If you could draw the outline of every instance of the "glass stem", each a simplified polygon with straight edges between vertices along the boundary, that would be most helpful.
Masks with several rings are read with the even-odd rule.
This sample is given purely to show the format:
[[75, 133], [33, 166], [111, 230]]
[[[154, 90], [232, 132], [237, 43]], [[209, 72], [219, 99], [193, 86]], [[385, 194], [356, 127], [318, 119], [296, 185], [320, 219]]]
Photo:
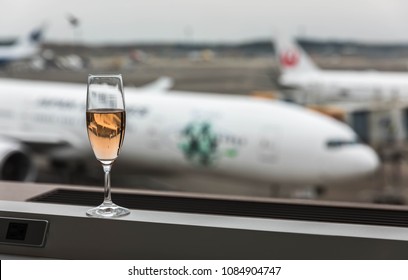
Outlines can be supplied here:
[[104, 192], [104, 204], [112, 204], [111, 195], [111, 185], [110, 178], [111, 164], [103, 164], [103, 168], [105, 175], [105, 180], [104, 187], [105, 185]]

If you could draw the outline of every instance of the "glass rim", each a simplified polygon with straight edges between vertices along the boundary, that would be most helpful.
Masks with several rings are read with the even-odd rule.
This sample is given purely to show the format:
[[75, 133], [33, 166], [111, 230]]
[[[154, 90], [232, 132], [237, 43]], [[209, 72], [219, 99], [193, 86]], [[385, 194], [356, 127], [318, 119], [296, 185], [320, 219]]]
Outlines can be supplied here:
[[100, 77], [101, 78], [122, 78], [122, 74], [88, 74], [88, 78], [96, 78]]

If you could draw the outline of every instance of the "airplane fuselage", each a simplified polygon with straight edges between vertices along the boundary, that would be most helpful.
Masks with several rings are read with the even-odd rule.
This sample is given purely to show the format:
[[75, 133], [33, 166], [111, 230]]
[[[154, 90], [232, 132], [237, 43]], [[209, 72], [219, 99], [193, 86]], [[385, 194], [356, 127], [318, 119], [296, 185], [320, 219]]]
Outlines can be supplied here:
[[283, 85], [298, 88], [323, 100], [376, 101], [408, 99], [408, 73], [390, 72], [362, 71], [347, 71], [325, 70], [323, 71], [314, 71], [297, 73], [295, 72], [285, 74], [281, 76], [280, 81]]
[[[159, 94], [145, 93], [128, 87], [125, 91], [126, 101], [127, 121], [124, 145], [119, 158], [122, 163], [137, 164], [170, 170], [201, 170], [271, 182], [307, 184], [322, 184], [332, 181], [354, 178], [372, 172], [378, 164], [377, 156], [369, 147], [356, 142], [357, 136], [349, 127], [329, 118], [296, 106], [276, 101], [266, 101], [243, 97], [234, 97], [221, 95], [189, 94], [174, 92]], [[81, 155], [88, 158], [93, 156], [86, 133], [85, 120], [85, 107], [86, 85], [5, 80], [0, 80], [0, 130], [3, 136], [10, 137], [28, 145], [33, 143], [68, 144]], [[333, 142], [341, 145], [332, 145]]]

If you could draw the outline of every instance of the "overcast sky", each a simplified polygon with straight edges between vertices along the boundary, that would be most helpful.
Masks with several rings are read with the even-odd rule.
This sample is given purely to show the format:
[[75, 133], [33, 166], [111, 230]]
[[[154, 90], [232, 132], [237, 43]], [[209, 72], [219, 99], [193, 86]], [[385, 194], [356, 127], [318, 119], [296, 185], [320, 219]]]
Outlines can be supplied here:
[[[0, 28], [0, 37], [13, 36], [24, 31], [37, 24], [47, 22], [48, 28], [45, 38], [49, 41], [63, 41], [72, 42], [75, 38], [87, 43], [111, 43], [149, 41], [239, 42], [255, 39], [266, 39], [271, 37], [273, 33], [288, 33], [327, 39], [345, 39], [380, 42], [408, 42], [408, 1], [403, 0], [244, 0], [111, 0], [0, 0], [1, 7]], [[78, 29], [75, 34], [66, 18], [70, 13], [81, 19]]]

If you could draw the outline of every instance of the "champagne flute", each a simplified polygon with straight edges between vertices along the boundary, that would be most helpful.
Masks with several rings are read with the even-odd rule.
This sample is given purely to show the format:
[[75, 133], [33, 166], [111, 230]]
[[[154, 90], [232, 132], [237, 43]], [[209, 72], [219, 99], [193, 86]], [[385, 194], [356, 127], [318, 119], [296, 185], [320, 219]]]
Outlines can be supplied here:
[[124, 139], [126, 118], [122, 76], [120, 75], [89, 75], [87, 89], [86, 118], [87, 131], [89, 140], [96, 158], [102, 165], [105, 175], [104, 202], [96, 208], [91, 209], [86, 212], [88, 216], [99, 217], [117, 217], [126, 215], [130, 213], [128, 209], [119, 206], [113, 203], [111, 197], [110, 174], [111, 168], [113, 163], [118, 156]]

